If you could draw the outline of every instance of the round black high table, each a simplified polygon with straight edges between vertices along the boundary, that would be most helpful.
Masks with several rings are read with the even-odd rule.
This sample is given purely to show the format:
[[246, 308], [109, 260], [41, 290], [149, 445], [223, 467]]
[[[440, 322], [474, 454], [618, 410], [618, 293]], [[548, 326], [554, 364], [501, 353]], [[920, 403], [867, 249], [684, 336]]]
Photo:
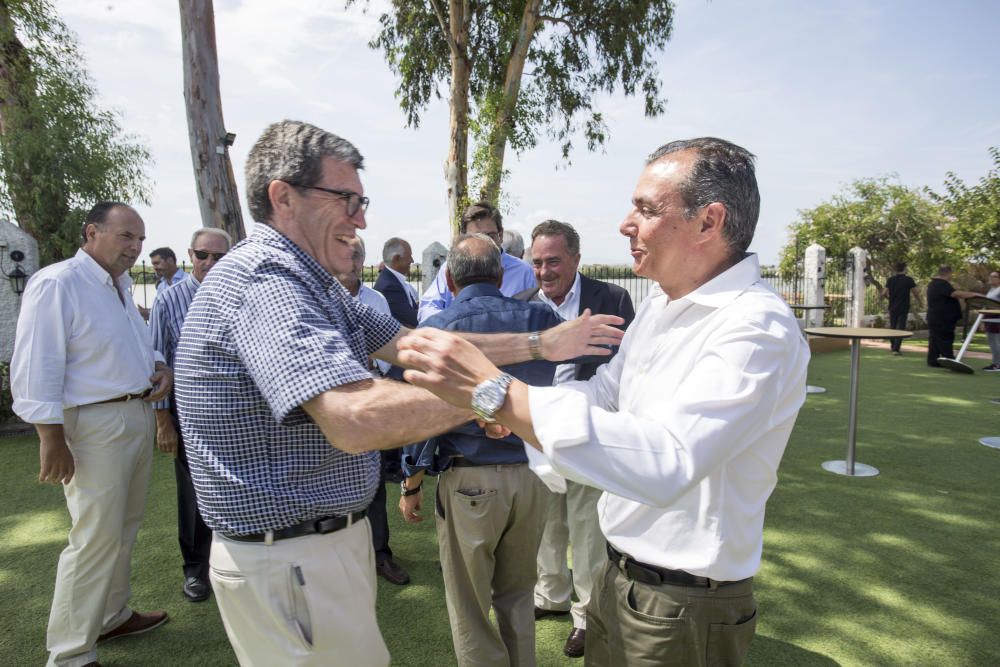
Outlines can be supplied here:
[[825, 461], [822, 465], [823, 469], [833, 473], [848, 476], [874, 476], [879, 474], [878, 468], [855, 461], [857, 414], [857, 405], [859, 378], [860, 352], [860, 340], [865, 339], [885, 339], [906, 338], [912, 336], [912, 332], [892, 329], [840, 327], [818, 327], [805, 329], [806, 334], [835, 338], [851, 339], [851, 367], [849, 409], [848, 440], [845, 460]]
[[[789, 307], [794, 310], [803, 310], [807, 316], [809, 310], [826, 310], [829, 306], [823, 305], [789, 304]], [[807, 384], [806, 389], [807, 394], [818, 394], [827, 392], [826, 388]], [[806, 337], [804, 330], [806, 325], [803, 325], [803, 336]]]

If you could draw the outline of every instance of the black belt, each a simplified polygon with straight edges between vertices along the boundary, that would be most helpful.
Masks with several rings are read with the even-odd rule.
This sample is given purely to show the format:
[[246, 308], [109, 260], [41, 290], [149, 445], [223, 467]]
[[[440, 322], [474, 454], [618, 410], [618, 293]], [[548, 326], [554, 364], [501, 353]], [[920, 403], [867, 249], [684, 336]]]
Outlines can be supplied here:
[[366, 516], [366, 510], [361, 510], [347, 515], [326, 517], [314, 519], [273, 531], [244, 535], [237, 535], [223, 534], [227, 539], [244, 542], [264, 542], [275, 541], [315, 534], [326, 534], [338, 531], [358, 522]]
[[138, 393], [129, 393], [116, 397], [80, 406], [78, 407], [86, 407], [92, 405], [97, 405], [121, 402], [127, 402], [133, 400], [146, 398], [152, 393], [152, 389], [150, 388], [142, 392]]
[[751, 578], [735, 581], [716, 581], [709, 578], [693, 575], [685, 571], [668, 569], [640, 562], [627, 555], [620, 552], [607, 541], [606, 545], [609, 558], [620, 570], [634, 580], [650, 585], [668, 584], [681, 586], [710, 588], [714, 586], [726, 586], [746, 582]]

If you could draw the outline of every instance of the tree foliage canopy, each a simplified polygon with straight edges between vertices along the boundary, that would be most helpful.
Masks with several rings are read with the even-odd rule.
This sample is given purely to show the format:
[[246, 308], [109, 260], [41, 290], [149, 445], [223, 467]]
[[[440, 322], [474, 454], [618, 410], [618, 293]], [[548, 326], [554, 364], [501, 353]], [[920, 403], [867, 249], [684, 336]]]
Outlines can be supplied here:
[[993, 147], [988, 149], [993, 161], [992, 168], [975, 185], [969, 186], [950, 171], [946, 176], [943, 194], [931, 192], [931, 197], [940, 204], [949, 219], [945, 234], [946, 244], [960, 256], [971, 263], [995, 270], [1000, 264], [1000, 149]]
[[[438, 86], [451, 80], [455, 48], [469, 69], [468, 95], [473, 104], [469, 125], [475, 138], [474, 165], [488, 199], [498, 193], [505, 145], [519, 152], [536, 146], [543, 132], [561, 144], [562, 157], [568, 160], [575, 137], [581, 133], [589, 151], [598, 148], [608, 140], [608, 128], [596, 104], [597, 96], [621, 88], [627, 96], [642, 95], [647, 116], [662, 114], [665, 106], [655, 56], [665, 45], [672, 32], [673, 4], [667, 0], [452, 0], [451, 6], [442, 0], [391, 0], [391, 10], [380, 17], [381, 30], [369, 46], [382, 50], [391, 69], [400, 77], [396, 94], [410, 126], [419, 126], [420, 116], [432, 99], [442, 97]], [[458, 4], [464, 12], [465, 39], [454, 40], [448, 32], [449, 12]], [[515, 66], [522, 57], [523, 70]]]
[[815, 208], [799, 211], [799, 220], [790, 226], [790, 242], [782, 249], [781, 270], [790, 270], [809, 244], [816, 243], [826, 248], [828, 257], [846, 257], [848, 251], [856, 245], [869, 252], [869, 262], [875, 275], [890, 275], [895, 262], [905, 261], [916, 276], [930, 276], [943, 261], [953, 261], [943, 242], [943, 233], [947, 220], [940, 206], [921, 190], [908, 188], [888, 177], [857, 179], [829, 201]]
[[70, 256], [79, 245], [80, 226], [87, 211], [96, 201], [107, 200], [148, 203], [151, 187], [144, 170], [151, 159], [149, 151], [134, 138], [123, 134], [117, 114], [97, 107], [97, 91], [87, 72], [75, 37], [59, 18], [49, 0], [0, 0], [0, 172], [0, 209], [13, 214], [20, 225], [37, 239], [43, 264]]

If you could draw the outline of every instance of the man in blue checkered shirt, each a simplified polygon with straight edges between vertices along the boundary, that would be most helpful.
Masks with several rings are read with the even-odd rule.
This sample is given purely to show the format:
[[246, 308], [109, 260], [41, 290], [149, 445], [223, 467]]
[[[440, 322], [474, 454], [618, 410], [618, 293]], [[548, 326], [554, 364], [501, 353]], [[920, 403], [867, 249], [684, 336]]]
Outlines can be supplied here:
[[[249, 152], [246, 167], [247, 205], [257, 224], [251, 236], [234, 247], [213, 269], [198, 291], [185, 320], [176, 360], [176, 399], [200, 512], [214, 533], [210, 562], [210, 577], [227, 633], [241, 665], [341, 665], [358, 667], [388, 664], [389, 657], [375, 617], [375, 565], [365, 508], [374, 496], [379, 472], [377, 449], [396, 447], [446, 431], [472, 418], [472, 410], [454, 408], [415, 386], [372, 378], [366, 369], [369, 356], [396, 363], [402, 330], [396, 321], [354, 300], [333, 276], [352, 268], [352, 240], [365, 223], [367, 202], [358, 173], [363, 159], [351, 143], [312, 125], [285, 120], [268, 127]], [[501, 365], [541, 356], [556, 361], [594, 352], [596, 345], [618, 343], [617, 319], [597, 316], [564, 324], [539, 334], [471, 334], [466, 338]]]

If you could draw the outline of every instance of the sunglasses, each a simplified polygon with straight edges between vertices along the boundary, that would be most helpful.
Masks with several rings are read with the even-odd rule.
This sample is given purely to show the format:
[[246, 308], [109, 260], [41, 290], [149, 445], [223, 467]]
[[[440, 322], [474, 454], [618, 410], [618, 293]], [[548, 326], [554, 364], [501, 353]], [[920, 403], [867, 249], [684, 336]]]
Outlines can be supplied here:
[[216, 253], [200, 250], [192, 250], [193, 253], [198, 260], [204, 260], [211, 256], [214, 261], [218, 261], [227, 254], [226, 252]]

